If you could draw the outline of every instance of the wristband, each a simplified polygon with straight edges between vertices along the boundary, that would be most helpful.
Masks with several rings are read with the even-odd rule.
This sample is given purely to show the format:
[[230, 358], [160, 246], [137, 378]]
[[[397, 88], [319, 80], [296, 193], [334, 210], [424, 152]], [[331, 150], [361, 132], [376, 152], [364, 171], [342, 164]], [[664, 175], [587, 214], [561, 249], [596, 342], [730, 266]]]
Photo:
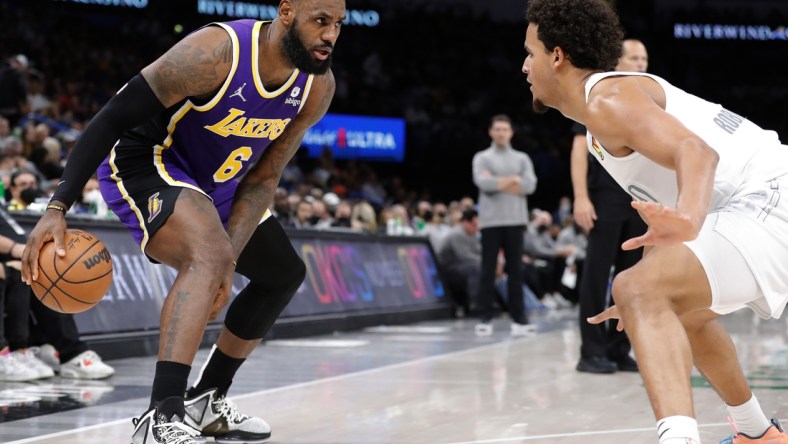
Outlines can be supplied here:
[[49, 204], [48, 204], [46, 208], [47, 210], [52, 209], [60, 211], [64, 213], [65, 214], [68, 210], [66, 207], [61, 205], [51, 203]]

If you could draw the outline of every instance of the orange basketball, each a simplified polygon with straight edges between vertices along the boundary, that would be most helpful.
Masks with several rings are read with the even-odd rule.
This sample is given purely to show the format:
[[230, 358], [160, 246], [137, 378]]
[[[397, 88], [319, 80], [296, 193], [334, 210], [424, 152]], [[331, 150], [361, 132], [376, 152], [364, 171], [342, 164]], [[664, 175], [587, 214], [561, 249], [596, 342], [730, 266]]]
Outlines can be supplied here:
[[108, 291], [112, 278], [112, 260], [106, 246], [93, 234], [80, 230], [70, 229], [66, 231], [64, 241], [66, 256], [61, 258], [55, 252], [55, 242], [47, 242], [42, 248], [38, 259], [39, 265], [38, 279], [32, 282], [32, 289], [39, 300], [52, 310], [64, 313], [77, 313], [85, 311], [99, 302]]

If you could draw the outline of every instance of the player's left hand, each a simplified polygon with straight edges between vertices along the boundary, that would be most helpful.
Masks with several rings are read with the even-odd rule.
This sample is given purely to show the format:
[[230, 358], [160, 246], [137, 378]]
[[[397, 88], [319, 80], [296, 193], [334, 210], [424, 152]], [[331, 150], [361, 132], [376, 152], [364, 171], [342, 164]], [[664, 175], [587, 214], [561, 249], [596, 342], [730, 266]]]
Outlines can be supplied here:
[[214, 321], [227, 303], [232, 293], [232, 287], [235, 275], [235, 268], [234, 265], [223, 281], [215, 297], [214, 302], [209, 315], [209, 321]]
[[617, 331], [624, 331], [624, 323], [620, 316], [618, 309], [616, 305], [613, 305], [601, 313], [595, 316], [587, 318], [587, 322], [594, 324], [600, 324], [608, 320], [613, 319], [618, 320], [616, 327]]
[[694, 221], [691, 216], [680, 212], [675, 209], [653, 202], [633, 201], [632, 205], [640, 214], [649, 227], [644, 235], [630, 239], [622, 244], [622, 250], [633, 250], [643, 246], [649, 246], [670, 245], [693, 240], [696, 238], [702, 224]]

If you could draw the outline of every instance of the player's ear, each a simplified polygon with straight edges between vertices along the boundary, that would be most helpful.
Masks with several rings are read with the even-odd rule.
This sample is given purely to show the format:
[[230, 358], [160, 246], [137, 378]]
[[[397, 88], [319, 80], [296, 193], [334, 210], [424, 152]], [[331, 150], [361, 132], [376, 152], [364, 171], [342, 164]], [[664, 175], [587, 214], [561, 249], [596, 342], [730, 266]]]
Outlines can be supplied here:
[[295, 17], [295, 7], [294, 0], [281, 0], [279, 6], [279, 19], [287, 26], [291, 25]]
[[561, 65], [563, 62], [567, 60], [566, 53], [560, 47], [556, 46], [553, 50], [552, 55], [554, 61], [553, 62], [554, 65], [557, 66]]

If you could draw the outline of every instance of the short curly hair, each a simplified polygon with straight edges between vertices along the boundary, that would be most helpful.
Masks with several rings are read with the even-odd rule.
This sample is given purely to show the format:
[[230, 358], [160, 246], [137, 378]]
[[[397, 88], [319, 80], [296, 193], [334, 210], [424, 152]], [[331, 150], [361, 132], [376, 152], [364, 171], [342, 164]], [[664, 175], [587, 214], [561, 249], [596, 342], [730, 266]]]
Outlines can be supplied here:
[[552, 51], [556, 47], [560, 47], [567, 55], [572, 64], [577, 68], [607, 71], [613, 70], [617, 64], [622, 52], [623, 32], [617, 14], [605, 0], [531, 0], [526, 11], [527, 22], [538, 25], [538, 36], [548, 51]]

